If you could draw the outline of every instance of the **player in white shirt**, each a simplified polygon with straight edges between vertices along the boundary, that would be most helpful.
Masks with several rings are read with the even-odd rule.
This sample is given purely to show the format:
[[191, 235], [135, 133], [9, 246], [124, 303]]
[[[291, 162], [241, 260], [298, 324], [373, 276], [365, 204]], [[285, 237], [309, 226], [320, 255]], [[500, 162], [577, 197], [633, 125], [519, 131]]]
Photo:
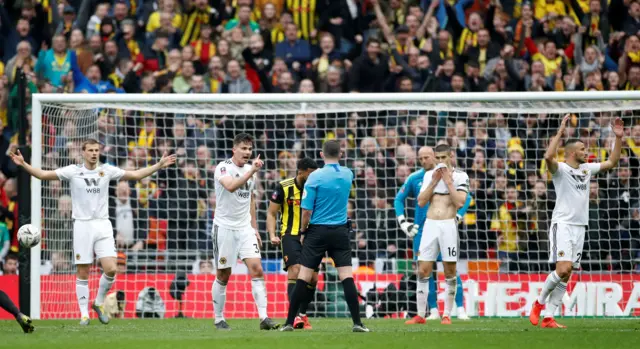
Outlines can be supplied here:
[[533, 305], [530, 315], [530, 321], [534, 326], [538, 325], [541, 313], [546, 304], [545, 315], [541, 326], [545, 328], [564, 328], [565, 326], [556, 323], [553, 316], [557, 308], [562, 304], [562, 300], [573, 269], [580, 267], [586, 227], [588, 223], [590, 179], [598, 173], [609, 170], [617, 166], [620, 156], [624, 126], [620, 118], [615, 118], [612, 130], [616, 137], [614, 147], [609, 159], [601, 163], [587, 163], [585, 144], [578, 140], [569, 140], [564, 144], [565, 162], [559, 162], [554, 158], [570, 117], [567, 113], [563, 119], [556, 135], [551, 139], [545, 154], [545, 160], [552, 177], [556, 193], [556, 204], [552, 215], [551, 226], [549, 234], [550, 244], [550, 262], [555, 263], [556, 269], [546, 279], [540, 295]]
[[98, 314], [99, 321], [104, 324], [109, 323], [109, 318], [105, 312], [103, 306], [105, 297], [114, 281], [117, 268], [117, 258], [113, 228], [108, 214], [109, 186], [111, 181], [126, 180], [139, 180], [151, 175], [161, 169], [173, 165], [177, 156], [164, 154], [158, 163], [152, 166], [134, 171], [128, 171], [106, 164], [99, 163], [100, 149], [100, 143], [93, 139], [88, 139], [82, 143], [83, 164], [71, 165], [54, 170], [44, 170], [33, 167], [25, 161], [20, 152], [10, 154], [11, 158], [15, 164], [21, 167], [32, 176], [42, 180], [59, 180], [69, 182], [72, 201], [72, 216], [74, 220], [73, 245], [74, 260], [77, 269], [76, 292], [81, 315], [80, 325], [89, 325], [89, 305], [90, 292], [88, 287], [89, 269], [93, 261], [94, 254], [100, 263], [103, 270], [99, 283], [98, 293], [91, 308]]
[[259, 154], [253, 161], [252, 165], [248, 164], [253, 148], [253, 137], [244, 132], [235, 136], [233, 143], [233, 155], [231, 159], [222, 162], [217, 165], [214, 176], [216, 197], [217, 204], [215, 209], [212, 234], [213, 238], [214, 259], [216, 266], [216, 279], [213, 283], [212, 289], [215, 317], [215, 327], [220, 330], [231, 330], [223, 315], [226, 298], [226, 287], [232, 271], [233, 266], [238, 258], [244, 261], [251, 277], [252, 292], [259, 314], [261, 330], [271, 330], [276, 329], [280, 326], [267, 316], [267, 296], [261, 260], [260, 248], [262, 241], [257, 229], [256, 206], [253, 193], [256, 180], [256, 173], [264, 166]]
[[426, 220], [423, 227], [423, 233], [420, 243], [418, 258], [417, 302], [418, 316], [424, 320], [429, 290], [429, 279], [431, 275], [434, 263], [441, 252], [446, 284], [445, 306], [441, 324], [451, 324], [450, 316], [454, 303], [457, 285], [456, 268], [459, 241], [456, 216], [457, 210], [464, 205], [469, 191], [469, 179], [466, 173], [460, 170], [454, 169], [451, 160], [451, 148], [445, 144], [440, 144], [434, 148], [436, 164], [435, 169], [426, 171], [418, 199], [418, 204], [422, 207], [429, 203]]

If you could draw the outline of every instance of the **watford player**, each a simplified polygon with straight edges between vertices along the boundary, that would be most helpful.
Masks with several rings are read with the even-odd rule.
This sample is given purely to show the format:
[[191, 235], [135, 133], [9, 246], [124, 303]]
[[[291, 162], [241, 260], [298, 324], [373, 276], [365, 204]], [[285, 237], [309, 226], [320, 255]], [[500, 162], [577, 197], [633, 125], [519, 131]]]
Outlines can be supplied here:
[[[286, 179], [279, 182], [270, 197], [267, 219], [267, 228], [272, 246], [282, 246], [284, 266], [288, 279], [287, 292], [290, 299], [294, 289], [300, 268], [300, 257], [302, 249], [301, 235], [299, 233], [301, 224], [302, 210], [300, 204], [302, 200], [304, 184], [311, 173], [317, 169], [318, 165], [313, 159], [303, 158], [297, 162], [297, 173], [296, 177]], [[316, 269], [306, 299], [300, 304], [299, 313], [294, 322], [294, 328], [312, 329], [306, 313], [309, 302], [313, 299], [318, 278], [318, 269]], [[277, 217], [280, 212], [280, 233], [276, 234]]]

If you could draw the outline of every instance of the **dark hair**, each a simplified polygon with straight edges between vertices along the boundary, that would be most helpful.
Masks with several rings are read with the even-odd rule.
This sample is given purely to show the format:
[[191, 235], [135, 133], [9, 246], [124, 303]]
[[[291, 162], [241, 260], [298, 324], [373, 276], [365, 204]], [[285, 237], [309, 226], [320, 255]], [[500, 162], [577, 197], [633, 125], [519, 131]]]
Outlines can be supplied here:
[[86, 150], [86, 146], [89, 145], [101, 144], [95, 139], [90, 138], [90, 139], [85, 140], [82, 144], [82, 146], [81, 148], [83, 151]]
[[249, 143], [253, 145], [254, 138], [250, 135], [246, 133], [240, 133], [235, 136], [233, 142], [233, 146], [236, 146], [242, 143]]
[[6, 255], [5, 260], [6, 261], [11, 260], [15, 260], [17, 262], [19, 259], [17, 255], [13, 253], [10, 253]]
[[434, 153], [442, 153], [447, 152], [447, 153], [451, 151], [451, 147], [449, 145], [445, 144], [438, 144], [434, 149]]
[[372, 36], [368, 38], [366, 42], [366, 46], [364, 47], [368, 47], [371, 44], [375, 44], [373, 43], [380, 45], [381, 43], [381, 41], [377, 38]]
[[331, 159], [339, 158], [341, 149], [341, 145], [339, 140], [327, 140], [323, 145], [323, 146], [322, 150], [326, 158], [333, 158]]
[[297, 170], [302, 170], [317, 169], [318, 167], [317, 163], [313, 159], [307, 157], [300, 159], [297, 163]]

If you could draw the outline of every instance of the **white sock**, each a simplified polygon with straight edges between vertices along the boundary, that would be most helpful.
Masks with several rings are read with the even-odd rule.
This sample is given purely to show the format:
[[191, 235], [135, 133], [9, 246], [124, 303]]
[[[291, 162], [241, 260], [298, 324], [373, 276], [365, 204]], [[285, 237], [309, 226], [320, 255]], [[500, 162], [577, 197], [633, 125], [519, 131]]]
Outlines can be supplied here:
[[424, 318], [426, 314], [427, 301], [429, 290], [429, 282], [430, 276], [425, 278], [418, 278], [416, 291], [417, 309], [418, 316]]
[[95, 301], [95, 304], [99, 306], [103, 304], [107, 293], [110, 290], [115, 279], [115, 275], [111, 277], [103, 273], [99, 281], [99, 286], [97, 294]]
[[455, 303], [456, 290], [457, 286], [457, 279], [455, 276], [452, 278], [445, 279], [446, 284], [447, 288], [444, 303], [444, 307], [443, 316], [450, 316], [451, 311]]
[[438, 314], [439, 316], [439, 309], [436, 307], [432, 308], [431, 308], [429, 312], [431, 314]]
[[90, 294], [88, 284], [88, 280], [76, 279], [76, 292], [79, 306], [81, 314], [81, 318], [89, 317], [89, 312], [88, 307]]
[[266, 291], [265, 282], [263, 278], [255, 278], [251, 280], [253, 298], [257, 306], [260, 320], [262, 320], [268, 317], [267, 312], [267, 296]]
[[463, 307], [458, 307], [457, 310], [458, 317], [459, 316], [462, 314], [466, 314], [466, 309]]
[[557, 309], [562, 303], [562, 298], [566, 292], [567, 284], [566, 282], [559, 282], [555, 289], [551, 293], [548, 304], [546, 305], [545, 314], [544, 318], [552, 318], [554, 315]]
[[215, 324], [225, 320], [223, 316], [226, 299], [226, 288], [227, 284], [220, 281], [216, 279], [213, 284], [212, 289], [212, 294], [215, 318]]
[[545, 281], [544, 285], [538, 298], [538, 302], [543, 305], [545, 304], [547, 299], [549, 295], [556, 287], [560, 283], [561, 279], [555, 271], [549, 274]]

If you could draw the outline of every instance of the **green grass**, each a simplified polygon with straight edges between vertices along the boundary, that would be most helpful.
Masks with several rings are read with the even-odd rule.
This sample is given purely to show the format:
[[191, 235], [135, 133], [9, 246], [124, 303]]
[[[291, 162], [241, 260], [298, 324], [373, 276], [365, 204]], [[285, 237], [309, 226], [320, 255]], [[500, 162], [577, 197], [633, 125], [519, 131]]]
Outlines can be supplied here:
[[350, 319], [312, 319], [313, 331], [297, 330], [293, 333], [267, 332], [258, 331], [258, 320], [228, 320], [233, 329], [229, 332], [216, 332], [211, 320], [176, 319], [158, 320], [114, 320], [106, 327], [94, 319], [89, 327], [79, 327], [76, 321], [35, 321], [36, 332], [25, 336], [14, 321], [0, 321], [0, 348], [22, 348], [37, 349], [41, 348], [80, 349], [159, 349], [163, 348], [180, 349], [227, 349], [240, 348], [259, 349], [364, 348], [369, 349], [378, 348], [393, 349], [496, 348], [515, 349], [536, 348], [540, 349], [553, 348], [569, 349], [574, 348], [628, 348], [635, 347], [640, 336], [640, 318], [632, 319], [559, 319], [559, 322], [570, 327], [564, 330], [550, 330], [533, 327], [524, 319], [474, 319], [468, 322], [453, 321], [452, 325], [446, 327], [434, 322], [423, 325], [405, 326], [401, 320], [368, 320], [364, 322], [373, 333], [351, 333]]

